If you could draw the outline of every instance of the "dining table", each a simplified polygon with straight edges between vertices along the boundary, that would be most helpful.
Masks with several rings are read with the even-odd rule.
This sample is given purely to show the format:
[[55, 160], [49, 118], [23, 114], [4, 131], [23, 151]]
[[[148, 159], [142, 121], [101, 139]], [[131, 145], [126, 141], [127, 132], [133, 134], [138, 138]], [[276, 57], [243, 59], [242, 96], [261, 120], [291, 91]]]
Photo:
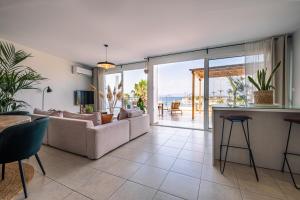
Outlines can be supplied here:
[[7, 128], [11, 126], [17, 125], [19, 124], [31, 122], [31, 118], [30, 116], [18, 115], [0, 115], [0, 135], [2, 131]]

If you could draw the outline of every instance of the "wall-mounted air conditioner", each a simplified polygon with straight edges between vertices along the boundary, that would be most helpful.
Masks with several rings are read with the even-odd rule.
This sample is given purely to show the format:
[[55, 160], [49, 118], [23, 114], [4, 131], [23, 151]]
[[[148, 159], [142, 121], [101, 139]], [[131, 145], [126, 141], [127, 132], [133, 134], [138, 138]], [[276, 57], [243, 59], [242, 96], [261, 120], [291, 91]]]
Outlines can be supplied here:
[[73, 65], [72, 68], [72, 73], [74, 74], [78, 74], [88, 76], [92, 76], [92, 70], [88, 69], [82, 67], [77, 65]]

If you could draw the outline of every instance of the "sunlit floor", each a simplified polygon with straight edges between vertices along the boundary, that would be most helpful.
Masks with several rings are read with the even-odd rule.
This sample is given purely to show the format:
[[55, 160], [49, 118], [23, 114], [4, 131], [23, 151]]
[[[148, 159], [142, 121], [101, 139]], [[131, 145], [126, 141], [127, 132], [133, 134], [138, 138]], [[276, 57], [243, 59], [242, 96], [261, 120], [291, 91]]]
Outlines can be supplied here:
[[[36, 171], [33, 180], [28, 184], [29, 199], [46, 200], [52, 199], [59, 200], [85, 200], [92, 199], [103, 200], [107, 199], [118, 200], [179, 200], [183, 199], [202, 200], [300, 200], [300, 192], [294, 188], [288, 174], [276, 171], [258, 168], [260, 182], [256, 182], [252, 168], [242, 165], [228, 163], [224, 176], [219, 171], [219, 166], [212, 166], [212, 133], [185, 129], [179, 129], [155, 126], [152, 131], [126, 144], [98, 160], [91, 160], [55, 149], [44, 145], [39, 154], [46, 170], [46, 176], [42, 175], [35, 160], [31, 158], [28, 162], [35, 166]], [[24, 199], [22, 191], [15, 199]]]
[[[165, 109], [163, 117], [162, 115], [159, 115], [159, 120], [157, 124], [158, 125], [168, 126], [177, 127], [189, 128], [196, 129], [204, 129], [204, 112], [202, 111], [196, 111], [194, 120], [192, 120], [192, 111], [190, 110], [183, 110], [183, 113], [175, 113], [171, 115], [171, 113]], [[209, 122], [210, 124], [209, 127], [213, 127], [210, 125], [212, 124], [210, 119]], [[210, 112], [209, 116], [210, 117], [211, 116], [211, 112]]]

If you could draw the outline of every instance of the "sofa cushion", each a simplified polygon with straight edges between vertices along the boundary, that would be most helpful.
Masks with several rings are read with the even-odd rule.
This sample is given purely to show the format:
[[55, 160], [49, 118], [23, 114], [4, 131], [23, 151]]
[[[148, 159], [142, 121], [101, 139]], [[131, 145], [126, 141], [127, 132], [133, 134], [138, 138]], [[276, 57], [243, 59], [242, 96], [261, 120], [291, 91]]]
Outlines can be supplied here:
[[94, 126], [100, 125], [101, 123], [101, 118], [100, 114], [96, 112], [92, 114], [82, 114], [72, 113], [67, 111], [63, 111], [63, 117], [66, 118], [76, 119], [85, 120], [89, 120], [93, 122]]
[[36, 108], [35, 108], [33, 112], [35, 114], [42, 115], [53, 116], [58, 117], [62, 117], [62, 112], [60, 111], [52, 110], [46, 111]]
[[113, 114], [101, 114], [101, 120], [102, 124], [112, 123], [110, 122], [112, 122]]
[[139, 109], [131, 109], [127, 111], [128, 113], [128, 118], [138, 117], [143, 115], [143, 111]]
[[118, 120], [120, 120], [128, 118], [138, 117], [143, 115], [143, 111], [138, 108], [132, 109], [127, 109], [121, 108], [118, 116]]

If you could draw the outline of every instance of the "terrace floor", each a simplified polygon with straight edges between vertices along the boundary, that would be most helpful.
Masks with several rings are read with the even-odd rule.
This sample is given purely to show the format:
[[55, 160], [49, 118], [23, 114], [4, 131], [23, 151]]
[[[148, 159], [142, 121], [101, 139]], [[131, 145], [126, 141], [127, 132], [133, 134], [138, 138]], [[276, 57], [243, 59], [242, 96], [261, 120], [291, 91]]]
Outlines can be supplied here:
[[[177, 113], [170, 115], [172, 114], [168, 111], [166, 109], [163, 116], [160, 115], [158, 118], [159, 119], [157, 125], [167, 126], [176, 127], [188, 128], [197, 129], [204, 129], [204, 112], [202, 111], [196, 111], [194, 120], [192, 120], [192, 111], [190, 110], [183, 110], [183, 114]], [[210, 121], [210, 128], [211, 126], [211, 119]], [[210, 115], [211, 117], [211, 112]]]
[[[180, 200], [184, 199], [195, 200], [288, 200], [300, 200], [300, 191], [294, 188], [290, 179], [289, 174], [267, 169], [258, 168], [260, 181], [256, 182], [252, 169], [248, 166], [228, 163], [224, 175], [220, 173], [218, 165], [212, 166], [212, 133], [202, 131], [154, 126], [150, 132], [120, 147], [98, 160], [92, 160], [52, 148], [44, 145], [39, 153], [46, 170], [46, 176], [42, 176], [36, 161], [32, 157], [27, 161], [35, 167], [35, 174], [33, 180], [28, 184], [29, 199], [46, 200], [54, 199], [59, 200], [104, 200], [108, 199], [113, 200]], [[23, 193], [20, 192], [16, 199], [24, 199]]]

